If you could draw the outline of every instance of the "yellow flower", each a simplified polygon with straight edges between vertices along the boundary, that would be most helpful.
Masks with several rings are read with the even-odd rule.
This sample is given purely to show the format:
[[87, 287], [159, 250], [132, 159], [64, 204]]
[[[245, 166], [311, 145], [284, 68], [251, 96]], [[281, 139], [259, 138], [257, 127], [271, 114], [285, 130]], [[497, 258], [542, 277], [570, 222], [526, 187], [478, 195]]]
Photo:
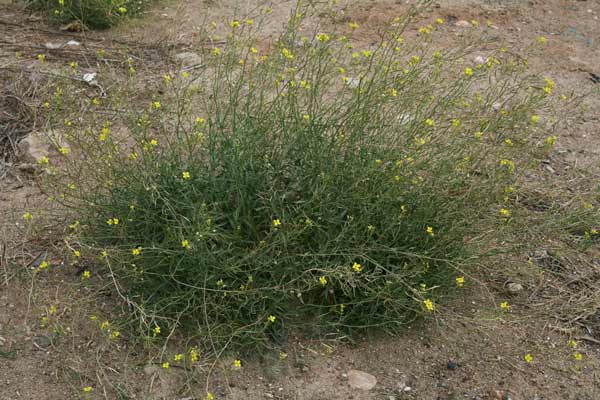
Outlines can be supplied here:
[[250, 50], [251, 53], [256, 54], [258, 53], [258, 51], [255, 47], [251, 47]]
[[120, 221], [119, 220], [118, 218], [110, 218], [105, 222], [109, 225], [118, 225]]
[[43, 165], [49, 164], [49, 160], [48, 157], [44, 156], [42, 157], [38, 160], [38, 164]]
[[349, 28], [353, 30], [358, 28], [359, 26], [358, 24], [354, 22], [351, 22], [348, 24]]
[[170, 368], [170, 364], [169, 362], [165, 362], [162, 364], [162, 368], [164, 369], [168, 369]]
[[319, 41], [324, 43], [330, 40], [330, 36], [328, 34], [322, 33], [318, 33], [316, 37]]
[[250, 26], [254, 25], [254, 20], [250, 19], [246, 19], [245, 22], [246, 25]]
[[236, 369], [241, 369], [241, 360], [237, 359], [235, 359], [233, 363], [233, 368]]
[[457, 277], [455, 280], [458, 287], [463, 287], [465, 280], [464, 276], [459, 276], [461, 277]]
[[372, 56], [372, 52], [368, 50], [362, 50], [361, 53], [364, 57], [369, 58]]
[[91, 274], [92, 273], [88, 270], [87, 270], [83, 272], [82, 276], [82, 280], [85, 280], [90, 278]]
[[272, 323], [274, 323], [276, 320], [276, 316], [272, 315], [269, 315], [268, 317], [268, 321]]
[[548, 41], [546, 37], [542, 36], [539, 36], [537, 39], [537, 41], [538, 43], [543, 45], [547, 44]]
[[104, 126], [101, 131], [100, 136], [99, 134], [99, 139], [100, 141], [104, 141], [107, 140], [108, 136], [110, 132], [110, 129], [106, 126]]
[[132, 250], [132, 255], [137, 256], [139, 256], [140, 255], [142, 250], [141, 247], [137, 247], [133, 249]]
[[582, 354], [578, 352], [574, 352], [573, 355], [575, 360], [577, 361], [581, 361], [583, 357], [583, 355]]
[[431, 226], [427, 226], [426, 229], [426, 233], [432, 237], [436, 235], [435, 234], [433, 228]]
[[221, 50], [218, 48], [214, 48], [213, 51], [214, 56], [219, 56], [221, 54]]
[[210, 392], [207, 392], [206, 400], [213, 400], [215, 399], [214, 395]]
[[161, 329], [160, 326], [156, 326], [153, 328], [153, 332], [155, 336], [161, 333]]
[[591, 235], [596, 235], [598, 234], [598, 230], [593, 228], [592, 229], [591, 228], [589, 232], [590, 234]]
[[507, 218], [510, 217], [511, 213], [510, 210], [503, 208], [502, 207], [499, 211], [499, 214], [502, 216]]
[[189, 241], [186, 239], [185, 239], [181, 241], [181, 245], [184, 249], [189, 250], [191, 247]]
[[172, 78], [170, 74], [168, 73], [166, 73], [163, 77], [166, 84], [167, 82], [167, 84], [171, 82]]
[[479, 22], [475, 20], [471, 20], [471, 23], [473, 27], [477, 27], [479, 26]]
[[122, 6], [118, 8], [119, 13], [123, 14], [127, 13], [127, 8], [123, 6]]
[[107, 329], [110, 325], [109, 321], [106, 320], [104, 321], [100, 324], [100, 329], [102, 330]]
[[159, 101], [155, 101], [151, 103], [152, 107], [156, 109], [160, 109], [161, 107], [161, 103]]
[[508, 311], [511, 307], [508, 302], [503, 302], [501, 303], [500, 304], [500, 308], [505, 311]]
[[433, 120], [429, 118], [428, 118], [423, 122], [428, 126], [433, 127], [435, 124], [434, 120]]
[[85, 393], [89, 393], [94, 389], [91, 386], [87, 386], [83, 388], [83, 392]]
[[282, 222], [281, 223], [280, 219], [275, 219], [271, 222], [273, 228], [277, 228], [281, 226]]
[[22, 218], [26, 220], [30, 220], [34, 217], [33, 216], [30, 212], [27, 212], [22, 215]]
[[361, 264], [354, 262], [352, 266], [352, 269], [357, 273], [358, 273], [362, 272], [363, 268]]
[[440, 25], [444, 23], [444, 20], [441, 18], [437, 18], [436, 21], [437, 24]]
[[507, 159], [503, 159], [500, 161], [500, 165], [508, 167], [509, 172], [513, 172], [515, 168], [515, 165], [513, 161]]
[[303, 120], [305, 121], [309, 121], [310, 119], [310, 115], [306, 114], [303, 115]]
[[545, 140], [545, 144], [549, 146], [552, 146], [557, 142], [558, 138], [556, 135], [554, 135], [547, 137]]
[[174, 361], [178, 362], [183, 360], [184, 356], [183, 354], [179, 353], [174, 355]]
[[528, 363], [531, 363], [533, 359], [532, 355], [528, 353], [524, 355], [524, 361]]
[[189, 351], [190, 361], [193, 363], [197, 362], [199, 359], [199, 353], [197, 349], [195, 348], [191, 348]]
[[206, 118], [198, 117], [195, 119], [195, 123], [198, 125], [202, 125], [205, 124], [206, 120], [204, 119]]
[[282, 360], [286, 359], [287, 357], [287, 353], [281, 351], [280, 353], [279, 351], [279, 359]]
[[240, 22], [238, 20], [234, 20], [230, 22], [230, 26], [235, 29], [236, 28], [240, 26]]
[[574, 348], [577, 346], [577, 342], [575, 340], [571, 339], [570, 341], [569, 339], [568, 345], [569, 347]]
[[319, 279], [319, 283], [323, 286], [327, 285], [328, 281], [326, 277], [325, 276], [321, 276]]
[[190, 173], [188, 171], [184, 171], [182, 174], [182, 178], [185, 180], [189, 180], [191, 177]]
[[73, 254], [76, 257], [80, 257], [81, 255], [80, 251], [79, 250], [75, 250], [74, 249]]
[[538, 115], [534, 115], [530, 117], [532, 118], [530, 119], [533, 124], [534, 122], [534, 124], [539, 122], [540, 118]]
[[504, 141], [507, 146], [512, 146], [513, 144], [513, 143], [511, 139], [507, 139]]
[[43, 54], [38, 54], [37, 57], [39, 61], [44, 62], [46, 58], [47, 57]]
[[470, 68], [468, 67], [464, 69], [464, 73], [466, 76], [470, 76], [473, 75], [473, 70]]
[[114, 330], [116, 331], [111, 332], [111, 339], [115, 340], [116, 339], [120, 336], [120, 332], [118, 330]]
[[455, 128], [460, 126], [461, 121], [458, 119], [453, 119], [452, 122], [453, 127], [455, 127]]
[[292, 52], [286, 48], [283, 48], [281, 51], [281, 53], [285, 58], [289, 60], [293, 60], [294, 58], [294, 56]]
[[433, 311], [435, 307], [433, 301], [429, 299], [425, 299], [423, 302], [424, 305], [426, 310], [429, 312], [431, 312]]

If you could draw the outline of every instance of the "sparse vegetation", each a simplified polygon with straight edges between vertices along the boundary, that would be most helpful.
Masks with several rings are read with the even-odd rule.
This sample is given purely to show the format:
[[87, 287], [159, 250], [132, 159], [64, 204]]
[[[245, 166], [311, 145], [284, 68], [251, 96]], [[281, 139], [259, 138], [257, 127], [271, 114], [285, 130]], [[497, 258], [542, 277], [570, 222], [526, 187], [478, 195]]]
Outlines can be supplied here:
[[28, 8], [46, 14], [50, 20], [58, 24], [64, 24], [73, 22], [77, 22], [81, 24], [81, 29], [105, 29], [117, 24], [124, 18], [135, 15], [141, 11], [147, 4], [150, 0], [137, 0], [133, 1], [127, 0], [118, 1], [110, 0], [26, 0], [26, 4]]

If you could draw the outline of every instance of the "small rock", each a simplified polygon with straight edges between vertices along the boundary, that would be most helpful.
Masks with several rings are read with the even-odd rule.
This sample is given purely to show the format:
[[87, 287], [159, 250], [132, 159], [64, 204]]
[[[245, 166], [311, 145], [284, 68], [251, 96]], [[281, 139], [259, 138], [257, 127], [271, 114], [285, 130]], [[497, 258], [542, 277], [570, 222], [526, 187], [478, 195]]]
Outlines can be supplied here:
[[44, 45], [47, 49], [58, 49], [62, 47], [63, 46], [59, 43], [46, 42]]
[[70, 40], [65, 44], [68, 46], [80, 46], [81, 44], [81, 43], [75, 40]]
[[359, 87], [360, 83], [360, 79], [352, 77], [349, 77], [346, 81], [347, 86], [351, 89], [355, 89]]
[[175, 55], [175, 59], [179, 62], [185, 67], [190, 67], [201, 64], [202, 63], [202, 59], [198, 54], [190, 52], [182, 52], [184, 53], [179, 53]]
[[456, 370], [458, 366], [458, 364], [453, 360], [449, 360], [447, 364], [447, 368], [450, 370]]
[[367, 390], [371, 390], [377, 384], [377, 380], [375, 376], [362, 371], [356, 370], [350, 370], [347, 375], [348, 375], [348, 384], [352, 387], [356, 389]]
[[403, 390], [405, 392], [409, 392], [413, 389], [409, 386], [406, 386]]
[[477, 64], [481, 65], [486, 63], [486, 61], [484, 57], [480, 55], [474, 58], [474, 62]]
[[160, 372], [160, 368], [158, 366], [152, 365], [146, 365], [143, 369], [144, 373], [149, 376], [156, 374], [156, 373]]
[[511, 282], [512, 283], [508, 283], [507, 288], [510, 293], [515, 294], [520, 292], [523, 290], [523, 286], [519, 283]]
[[86, 83], [90, 84], [94, 82], [97, 75], [97, 73], [93, 72], [91, 73], [86, 73], [83, 75], [83, 79]]
[[44, 142], [43, 138], [36, 134], [32, 133], [22, 140], [20, 141], [18, 146], [21, 160], [25, 162], [36, 163], [44, 157], [48, 156], [48, 145]]
[[460, 20], [455, 23], [455, 26], [460, 27], [467, 28], [472, 26], [471, 23], [465, 20]]

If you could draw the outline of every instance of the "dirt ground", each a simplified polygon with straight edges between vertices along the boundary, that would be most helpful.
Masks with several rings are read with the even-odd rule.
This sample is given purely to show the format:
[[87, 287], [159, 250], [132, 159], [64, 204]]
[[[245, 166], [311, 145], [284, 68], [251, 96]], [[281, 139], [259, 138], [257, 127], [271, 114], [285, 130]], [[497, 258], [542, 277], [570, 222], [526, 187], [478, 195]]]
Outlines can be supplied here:
[[[582, 316], [564, 317], [566, 284], [549, 273], [512, 276], [524, 289], [512, 294], [503, 289], [514, 268], [506, 263], [526, 263], [527, 255], [515, 255], [514, 260], [498, 261], [481, 270], [482, 285], [473, 286], [436, 316], [411, 326], [402, 337], [367, 337], [348, 343], [290, 338], [286, 346], [271, 353], [248, 355], [240, 371], [230, 371], [231, 360], [223, 360], [211, 371], [211, 364], [203, 365], [201, 373], [193, 375], [181, 368], [162, 369], [155, 355], [157, 350], [125, 339], [118, 345], [104, 340], [91, 316], [114, 312], [114, 300], [106, 289], [91, 293], [81, 286], [75, 267], [64, 263], [64, 229], [48, 219], [33, 229], [23, 222], [22, 215], [27, 210], [52, 209], [37, 187], [35, 180], [18, 159], [0, 179], [0, 399], [204, 399], [208, 389], [219, 399], [369, 400], [434, 399], [592, 400], [600, 398], [600, 296], [582, 304]], [[549, 38], [545, 50], [530, 57], [531, 69], [580, 95], [596, 89], [585, 101], [584, 121], [561, 134], [557, 149], [531, 180], [531, 187], [570, 191], [573, 197], [584, 198], [594, 187], [584, 186], [600, 177], [600, 1], [535, 0], [437, 0], [417, 22], [444, 18], [448, 44], [465, 29], [458, 21], [493, 21], [496, 38], [516, 47], [540, 35]], [[50, 42], [74, 38], [92, 49], [117, 45], [119, 40], [139, 43], [139, 50], [158, 63], [175, 54], [193, 49], [195, 27], [205, 21], [253, 12], [257, 6], [257, 0], [183, 1], [162, 3], [137, 20], [106, 32], [70, 33], [56, 31], [12, 3], [0, 3], [0, 75], [16, 50], [33, 59]], [[409, 1], [358, 0], [349, 2], [343, 17], [361, 24], [366, 42], [382, 22], [407, 10]], [[595, 249], [566, 265], [569, 274], [599, 278], [600, 253]], [[275, 1], [272, 18], [262, 32], [265, 43], [276, 36], [295, 2]], [[371, 390], [353, 389], [348, 383], [349, 370], [366, 371], [378, 380]], [[41, 277], [30, 272], [36, 258], [46, 251], [58, 273]], [[508, 300], [512, 306], [510, 313], [499, 310], [498, 303]], [[589, 175], [586, 181], [575, 179], [577, 170]], [[534, 358], [529, 364], [523, 360], [526, 353]], [[576, 340], [575, 349], [567, 343]], [[575, 351], [583, 356], [575, 360]]]

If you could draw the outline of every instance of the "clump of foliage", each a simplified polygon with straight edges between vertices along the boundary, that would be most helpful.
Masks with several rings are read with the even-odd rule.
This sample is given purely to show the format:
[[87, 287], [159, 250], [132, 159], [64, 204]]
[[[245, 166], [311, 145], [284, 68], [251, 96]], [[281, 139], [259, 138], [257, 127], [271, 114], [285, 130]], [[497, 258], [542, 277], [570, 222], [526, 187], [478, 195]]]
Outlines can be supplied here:
[[64, 24], [76, 21], [82, 24], [82, 28], [93, 29], [103, 29], [108, 28], [117, 24], [124, 18], [137, 14], [147, 5], [148, 0], [133, 1], [129, 0], [29, 0], [27, 3], [28, 8], [48, 14], [49, 19], [58, 24]]
[[[138, 107], [135, 103], [137, 89], [134, 62], [128, 63], [129, 83], [106, 99], [86, 101], [87, 119], [58, 120], [68, 146], [57, 147], [60, 159], [44, 162], [48, 187], [55, 199], [73, 210], [78, 221], [73, 224], [82, 249], [100, 259], [105, 268], [91, 273], [108, 273], [147, 336], [183, 327], [213, 350], [263, 345], [294, 329], [323, 334], [348, 334], [371, 328], [394, 332], [419, 315], [435, 312], [444, 296], [464, 285], [471, 258], [481, 256], [481, 240], [511, 224], [511, 207], [520, 174], [554, 143], [558, 120], [551, 118], [556, 97], [551, 80], [527, 75], [527, 61], [501, 47], [489, 44], [485, 58], [474, 58], [474, 50], [484, 44], [476, 32], [454, 48], [441, 49], [435, 46], [441, 20], [410, 38], [405, 32], [409, 18], [398, 18], [389, 23], [376, 45], [361, 44], [353, 38], [357, 24], [306, 35], [300, 8], [289, 21], [288, 29], [271, 48], [259, 50], [255, 40], [260, 24], [251, 19], [229, 21], [227, 44], [204, 50], [204, 64], [197, 70], [163, 74], [155, 92]], [[49, 117], [82, 101], [63, 88], [47, 104]]]

